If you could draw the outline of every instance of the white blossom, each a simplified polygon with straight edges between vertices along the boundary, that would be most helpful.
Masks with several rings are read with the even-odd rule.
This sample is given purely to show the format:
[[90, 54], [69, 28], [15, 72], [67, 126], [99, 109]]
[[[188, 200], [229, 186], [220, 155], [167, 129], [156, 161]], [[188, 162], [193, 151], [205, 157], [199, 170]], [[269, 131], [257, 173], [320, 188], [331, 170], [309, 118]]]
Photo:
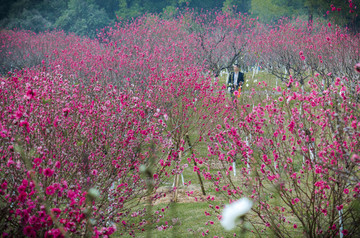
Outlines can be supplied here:
[[225, 206], [222, 213], [222, 217], [220, 221], [221, 225], [225, 228], [224, 229], [229, 231], [236, 227], [236, 222], [244, 216], [250, 211], [253, 204], [253, 202], [247, 198], [241, 198], [241, 199], [230, 204]]

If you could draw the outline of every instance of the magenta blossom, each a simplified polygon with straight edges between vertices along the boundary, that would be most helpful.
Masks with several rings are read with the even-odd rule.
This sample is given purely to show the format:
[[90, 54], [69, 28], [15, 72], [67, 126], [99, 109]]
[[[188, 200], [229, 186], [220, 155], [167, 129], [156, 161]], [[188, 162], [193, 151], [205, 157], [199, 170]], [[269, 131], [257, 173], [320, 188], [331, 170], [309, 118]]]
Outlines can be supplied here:
[[47, 187], [46, 190], [46, 194], [49, 195], [53, 195], [55, 192], [55, 188], [51, 185]]
[[29, 89], [24, 97], [24, 98], [29, 100], [33, 99], [36, 95], [36, 92], [34, 90], [30, 89]]
[[54, 214], [58, 217], [60, 215], [61, 211], [61, 209], [57, 208], [52, 208], [51, 210], [53, 213]]
[[24, 235], [28, 236], [29, 237], [36, 237], [36, 233], [33, 227], [29, 226], [26, 226], [23, 230]]
[[44, 175], [48, 177], [50, 177], [54, 174], [54, 170], [49, 168], [46, 168], [44, 171]]

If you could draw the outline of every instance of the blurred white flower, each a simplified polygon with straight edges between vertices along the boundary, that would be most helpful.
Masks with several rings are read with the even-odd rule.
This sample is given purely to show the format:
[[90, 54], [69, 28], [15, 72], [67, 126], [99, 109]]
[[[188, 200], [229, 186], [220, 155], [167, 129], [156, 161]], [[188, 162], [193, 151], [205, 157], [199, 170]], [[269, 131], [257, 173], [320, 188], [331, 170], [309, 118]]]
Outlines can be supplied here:
[[249, 84], [246, 84], [246, 87], [249, 87]]
[[289, 104], [289, 103], [292, 99], [292, 97], [290, 95], [287, 100], [287, 104]]
[[247, 198], [241, 198], [241, 199], [237, 201], [225, 206], [222, 213], [222, 217], [220, 221], [221, 225], [225, 228], [224, 229], [229, 231], [236, 227], [236, 222], [240, 220], [250, 211], [253, 204], [253, 202]]

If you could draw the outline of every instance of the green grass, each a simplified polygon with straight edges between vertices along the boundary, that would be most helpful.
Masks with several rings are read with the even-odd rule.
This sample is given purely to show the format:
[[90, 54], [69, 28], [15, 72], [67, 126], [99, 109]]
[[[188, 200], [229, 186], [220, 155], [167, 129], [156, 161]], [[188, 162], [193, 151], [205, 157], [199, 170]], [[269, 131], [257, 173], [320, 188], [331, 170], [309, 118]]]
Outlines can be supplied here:
[[[212, 237], [216, 236], [223, 237], [233, 237], [234, 232], [237, 232], [239, 236], [240, 229], [229, 232], [225, 231], [221, 226], [218, 220], [215, 216], [205, 216], [205, 211], [209, 211], [209, 205], [204, 202], [199, 202], [195, 203], [174, 203], [170, 204], [168, 210], [164, 214], [164, 218], [160, 219], [159, 223], [153, 224], [150, 235], [146, 233], [137, 234], [136, 237], [150, 237], [157, 238], [180, 237], [203, 237], [202, 234], [209, 230], [207, 237]], [[255, 237], [251, 232], [247, 232], [242, 234], [241, 238], [242, 237]], [[165, 226], [166, 220], [169, 228], [163, 229], [158, 229], [157, 227]], [[165, 205], [159, 205], [155, 206], [153, 210], [160, 209]], [[122, 237], [132, 237], [129, 235], [125, 235]], [[209, 221], [213, 221], [214, 223], [212, 226]], [[119, 235], [119, 230], [115, 235]]]

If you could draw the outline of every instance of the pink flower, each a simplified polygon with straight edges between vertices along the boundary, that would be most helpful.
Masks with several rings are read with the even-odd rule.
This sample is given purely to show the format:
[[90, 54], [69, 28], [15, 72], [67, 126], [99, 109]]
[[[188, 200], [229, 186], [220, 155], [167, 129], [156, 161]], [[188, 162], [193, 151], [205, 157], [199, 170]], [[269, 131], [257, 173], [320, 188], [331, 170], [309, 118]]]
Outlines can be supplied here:
[[55, 192], [55, 188], [51, 185], [47, 187], [46, 190], [46, 194], [49, 195], [53, 195]]
[[27, 187], [29, 183], [28, 180], [24, 179], [23, 178], [22, 185], [25, 187]]
[[49, 231], [48, 232], [45, 236], [48, 235], [50, 235], [55, 238], [56, 237], [62, 237], [61, 232], [59, 229], [53, 229]]
[[39, 166], [41, 164], [42, 160], [41, 158], [34, 158], [34, 161], [33, 161], [36, 166]]
[[70, 190], [67, 191], [68, 197], [69, 198], [71, 198], [69, 199], [76, 197], [76, 193], [74, 191]]
[[22, 202], [26, 202], [25, 201], [28, 195], [26, 192], [21, 192], [18, 197], [18, 200]]
[[50, 169], [51, 168], [46, 168], [43, 173], [44, 173], [45, 176], [50, 177], [54, 174], [54, 170]]
[[71, 228], [75, 227], [75, 223], [73, 222], [69, 222], [65, 225], [67, 228]]
[[114, 233], [116, 230], [116, 226], [114, 225], [109, 227], [108, 227], [106, 235], [110, 235]]
[[69, 108], [65, 108], [61, 111], [63, 111], [64, 117], [67, 117], [70, 110]]
[[58, 126], [58, 122], [59, 122], [58, 116], [56, 116], [53, 122], [54, 127], [57, 127]]
[[327, 216], [327, 210], [326, 209], [322, 209], [322, 213], [326, 216]]
[[36, 216], [31, 216], [28, 221], [30, 225], [33, 225], [39, 222], [41, 220]]
[[18, 119], [19, 119], [23, 116], [22, 107], [18, 107], [20, 108], [15, 112], [15, 118]]
[[7, 167], [9, 167], [14, 164], [15, 164], [15, 163], [12, 158], [13, 157], [10, 157], [7, 163]]
[[55, 163], [55, 167], [59, 169], [60, 169], [61, 165], [60, 161], [56, 161]]
[[57, 208], [53, 208], [52, 207], [51, 212], [58, 217], [60, 215], [61, 211], [61, 209]]
[[295, 230], [297, 228], [297, 224], [295, 224], [293, 226]]
[[28, 236], [29, 237], [36, 237], [36, 233], [33, 227], [29, 226], [26, 226], [23, 230], [24, 235]]
[[344, 193], [347, 194], [349, 193], [349, 190], [348, 189], [344, 189]]
[[34, 90], [30, 89], [29, 89], [26, 94], [25, 98], [29, 100], [33, 99], [36, 95], [36, 92]]
[[1, 186], [2, 189], [5, 190], [7, 189], [7, 183], [8, 182], [4, 181]]
[[20, 186], [19, 185], [18, 190], [19, 193], [24, 192], [26, 191], [26, 187], [24, 186]]
[[19, 125], [20, 127], [25, 126], [23, 127], [27, 128], [29, 127], [29, 123], [25, 120], [21, 120]]

